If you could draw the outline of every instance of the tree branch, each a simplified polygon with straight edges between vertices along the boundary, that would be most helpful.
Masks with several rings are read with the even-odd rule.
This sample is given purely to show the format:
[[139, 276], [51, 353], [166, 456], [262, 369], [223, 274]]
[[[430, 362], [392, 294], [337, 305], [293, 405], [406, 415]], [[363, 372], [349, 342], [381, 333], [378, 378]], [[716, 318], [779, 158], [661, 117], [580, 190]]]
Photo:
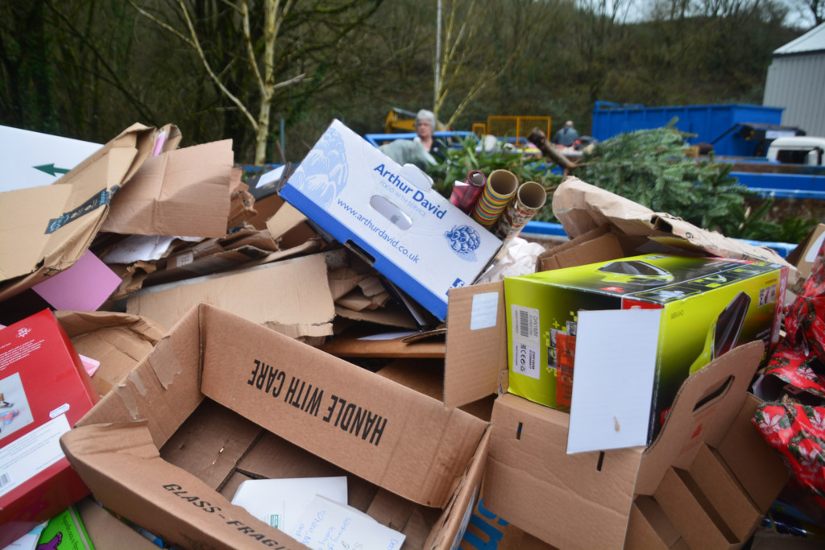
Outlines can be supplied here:
[[253, 70], [256, 79], [258, 83], [260, 92], [263, 97], [266, 93], [265, 84], [260, 72], [258, 64], [256, 59], [252, 42], [250, 26], [248, 0], [241, 0], [240, 5], [240, 10], [242, 21], [243, 36], [249, 63]]
[[[258, 123], [240, 99], [230, 92], [213, 70], [205, 56], [187, 8], [183, 0], [178, 0], [178, 4], [185, 19], [191, 38], [188, 42], [194, 48], [204, 67], [212, 80], [226, 97], [235, 104], [248, 120], [253, 129], [258, 130]], [[180, 33], [173, 29], [174, 32], [180, 36]]]

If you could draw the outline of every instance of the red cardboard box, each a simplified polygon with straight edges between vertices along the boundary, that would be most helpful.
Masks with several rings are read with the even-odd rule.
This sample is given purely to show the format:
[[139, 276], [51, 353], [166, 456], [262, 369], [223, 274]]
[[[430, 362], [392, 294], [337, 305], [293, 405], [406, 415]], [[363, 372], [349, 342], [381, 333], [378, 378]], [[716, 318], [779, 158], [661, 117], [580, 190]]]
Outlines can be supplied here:
[[0, 331], [0, 549], [24, 534], [38, 523], [56, 515], [68, 506], [88, 494], [88, 490], [68, 463], [59, 444], [59, 438], [96, 403], [96, 394], [69, 339], [49, 310], [44, 310]]

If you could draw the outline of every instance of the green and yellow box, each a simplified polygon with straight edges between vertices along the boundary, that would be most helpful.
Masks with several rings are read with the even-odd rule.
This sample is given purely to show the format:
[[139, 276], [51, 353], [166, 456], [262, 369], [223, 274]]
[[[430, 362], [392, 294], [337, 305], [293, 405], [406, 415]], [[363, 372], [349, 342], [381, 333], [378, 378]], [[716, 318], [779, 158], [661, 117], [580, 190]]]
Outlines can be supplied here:
[[681, 384], [687, 377], [736, 345], [758, 339], [774, 344], [778, 336], [780, 318], [777, 311], [783, 300], [787, 277], [786, 269], [774, 263], [649, 254], [510, 278], [504, 280], [508, 336], [509, 392], [549, 407], [569, 411], [574, 373], [577, 315], [580, 310], [664, 309], [660, 325], [650, 435], [654, 437]]

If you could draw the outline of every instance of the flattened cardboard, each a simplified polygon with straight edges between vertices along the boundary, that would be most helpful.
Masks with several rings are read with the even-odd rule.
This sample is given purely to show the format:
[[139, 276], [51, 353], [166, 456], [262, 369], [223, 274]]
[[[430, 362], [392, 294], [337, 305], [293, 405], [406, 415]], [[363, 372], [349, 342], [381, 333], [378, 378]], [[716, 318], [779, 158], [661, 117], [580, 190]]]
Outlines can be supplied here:
[[336, 306], [335, 311], [336, 315], [350, 320], [366, 322], [393, 327], [413, 330], [418, 328], [417, 324], [410, 316], [408, 312], [400, 308], [387, 308], [379, 310], [373, 310], [355, 311], [342, 306]]
[[123, 189], [113, 200], [110, 214], [103, 223], [101, 230], [112, 233], [150, 235], [220, 237], [226, 234], [230, 202], [229, 186], [233, 161], [232, 140], [224, 140], [166, 152], [148, 159], [132, 179], [129, 186]]
[[700, 249], [714, 256], [742, 259], [757, 259], [792, 267], [776, 253], [766, 248], [759, 248], [714, 232], [699, 228], [688, 222], [666, 213], [656, 212], [633, 201], [586, 183], [574, 177], [568, 177], [555, 191], [553, 197], [553, 211], [570, 237], [574, 238], [586, 232], [608, 223], [617, 228], [624, 234], [630, 236], [641, 236], [673, 246], [680, 246], [689, 250]]
[[[466, 523], [470, 506], [478, 487], [487, 448], [486, 423], [458, 411], [445, 409], [440, 403], [390, 381], [333, 358], [321, 359], [323, 353], [232, 315], [207, 306], [199, 306], [176, 326], [127, 380], [102, 401], [61, 442], [76, 469], [105, 506], [173, 542], [186, 547], [247, 548], [266, 546], [295, 547], [291, 539], [248, 516], [194, 475], [164, 461], [158, 453], [158, 445], [168, 442], [162, 453], [177, 453], [192, 465], [206, 461], [183, 449], [216, 425], [214, 420], [204, 420], [200, 409], [188, 420], [203, 396], [197, 389], [202, 376], [205, 385], [216, 368], [230, 373], [243, 363], [243, 378], [237, 385], [248, 386], [249, 373], [244, 356], [275, 354], [283, 369], [292, 369], [309, 381], [314, 366], [321, 373], [328, 390], [342, 396], [353, 389], [376, 396], [361, 398], [359, 404], [372, 407], [379, 401], [389, 400], [396, 404], [378, 447], [337, 428], [343, 435], [366, 445], [356, 454], [314, 426], [317, 419], [252, 387], [257, 394], [251, 396], [269, 423], [292, 424], [287, 417], [300, 414], [310, 418], [309, 433], [301, 432], [302, 443], [327, 441], [327, 454], [337, 455], [351, 474], [353, 467], [370, 461], [373, 450], [397, 459], [407, 454], [403, 444], [395, 448], [379, 449], [400, 430], [414, 432], [407, 445], [442, 449], [423, 461], [431, 479], [431, 472], [442, 471], [443, 483], [420, 483], [429, 487], [449, 486], [442, 519], [434, 520], [439, 510], [411, 506], [383, 487], [371, 495], [368, 490], [354, 499], [360, 506], [387, 521], [403, 523], [403, 530], [410, 540], [422, 540], [433, 524], [426, 547], [445, 550], [461, 538], [460, 526]], [[227, 456], [239, 457], [235, 471], [223, 483], [225, 489], [251, 477], [312, 472], [335, 467], [268, 432], [244, 454], [240, 450], [248, 439], [230, 445]], [[420, 494], [419, 483], [407, 470], [404, 482]], [[388, 472], [405, 466], [403, 457], [398, 467], [392, 465], [373, 476], [388, 479]], [[220, 439], [212, 434], [205, 455], [213, 455]], [[243, 332], [245, 340], [226, 343], [224, 337]], [[225, 413], [230, 411], [208, 402], [200, 407]], [[189, 437], [168, 433], [182, 425]], [[180, 404], [173, 412], [165, 407], [174, 400]], [[407, 410], [425, 410], [412, 419]], [[244, 391], [239, 391], [238, 399], [249, 400]], [[260, 384], [265, 390], [268, 378], [264, 375]], [[279, 452], [284, 446], [293, 449], [287, 454]], [[450, 427], [455, 426], [463, 432], [457, 435]], [[225, 428], [217, 431], [236, 430], [224, 423]], [[219, 387], [218, 393], [233, 393]], [[281, 431], [293, 430], [282, 424]], [[213, 486], [219, 476], [211, 476]]]
[[156, 135], [154, 129], [137, 124], [128, 128], [61, 178], [53, 185], [0, 193], [0, 301], [10, 298], [49, 276], [73, 265], [86, 251], [109, 213], [112, 197], [135, 173], [151, 153]]
[[340, 357], [365, 358], [399, 358], [422, 359], [444, 359], [446, 343], [437, 341], [426, 341], [414, 343], [407, 343], [401, 338], [385, 340], [361, 340], [362, 331], [349, 331], [333, 338], [320, 348], [328, 353]]
[[[503, 283], [489, 283], [450, 290], [447, 324], [446, 356], [444, 387], [444, 403], [450, 407], [464, 405], [495, 393], [497, 389], [506, 389], [507, 356], [506, 345], [504, 294]], [[504, 368], [503, 388], [500, 384], [500, 374]]]
[[78, 352], [99, 361], [101, 365], [91, 380], [92, 385], [99, 395], [103, 396], [149, 354], [162, 336], [162, 329], [147, 319], [133, 315], [109, 312], [56, 312], [57, 317]]
[[260, 231], [244, 229], [217, 239], [209, 239], [182, 249], [178, 249], [170, 256], [159, 263], [161, 268], [148, 274], [143, 284], [147, 286], [165, 283], [229, 270], [250, 262], [268, 257], [271, 253], [279, 251], [279, 247], [268, 231]]
[[293, 337], [315, 337], [331, 335], [334, 308], [328, 286], [326, 263], [321, 253], [239, 271], [191, 279], [183, 282], [149, 288], [129, 298], [126, 312], [147, 317], [168, 328], [181, 318], [196, 304], [205, 303], [219, 307]]

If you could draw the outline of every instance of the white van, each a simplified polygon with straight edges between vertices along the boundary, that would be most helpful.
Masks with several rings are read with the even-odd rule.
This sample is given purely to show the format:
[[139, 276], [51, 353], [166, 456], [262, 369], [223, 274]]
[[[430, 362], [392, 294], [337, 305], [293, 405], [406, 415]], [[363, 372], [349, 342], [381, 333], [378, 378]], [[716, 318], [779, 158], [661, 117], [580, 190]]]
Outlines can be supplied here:
[[768, 161], [790, 164], [813, 166], [821, 166], [825, 165], [825, 137], [801, 136], [795, 137], [782, 137], [775, 139], [770, 145], [767, 155]]

